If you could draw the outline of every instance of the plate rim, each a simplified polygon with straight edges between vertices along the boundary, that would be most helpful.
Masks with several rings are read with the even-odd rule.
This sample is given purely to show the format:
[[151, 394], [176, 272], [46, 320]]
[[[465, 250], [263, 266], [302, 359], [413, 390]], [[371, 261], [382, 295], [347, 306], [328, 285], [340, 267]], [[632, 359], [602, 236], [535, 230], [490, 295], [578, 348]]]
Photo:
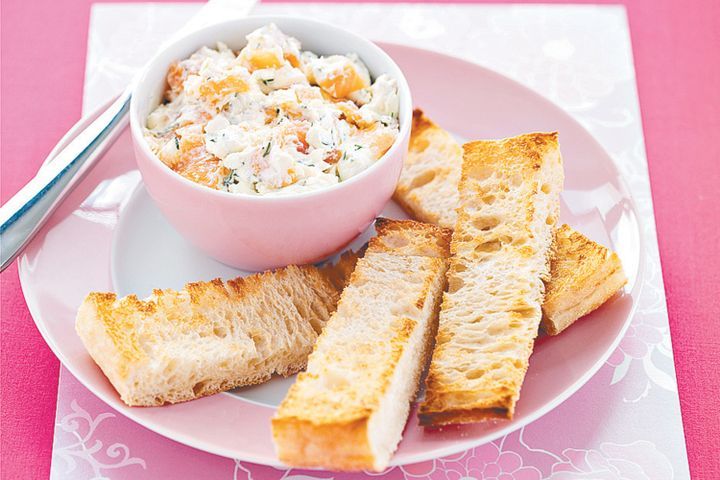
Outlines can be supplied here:
[[[465, 451], [491, 442], [520, 429], [536, 421], [559, 406], [584, 386], [599, 370], [620, 344], [635, 316], [638, 305], [637, 300], [644, 289], [644, 280], [647, 259], [641, 253], [631, 295], [632, 301], [624, 322], [608, 348], [579, 378], [550, 401], [518, 421], [509, 421], [505, 427], [479, 438], [468, 440], [459, 440], [447, 446], [436, 448], [428, 452], [407, 454], [398, 463], [396, 454], [391, 457], [388, 468], [428, 461]], [[237, 453], [218, 445], [212, 445], [172, 430], [157, 422], [147, 421], [134, 413], [134, 409], [119, 410], [105, 395], [84, 381], [52, 338], [42, 322], [36, 318], [42, 318], [34, 296], [29, 295], [31, 276], [23, 265], [27, 253], [23, 253], [17, 260], [19, 281], [23, 295], [34, 322], [45, 342], [66, 369], [88, 390], [113, 410], [143, 427], [167, 438], [204, 452], [236, 460], [285, 469], [293, 468], [282, 463], [276, 458], [271, 460], [252, 454], [244, 454], [242, 458], [236, 457]], [[429, 49], [391, 42], [375, 41], [381, 49], [408, 50], [413, 55], [434, 55], [462, 63], [470, 68], [481, 69], [485, 75], [492, 76], [523, 90], [548, 107], [561, 113], [578, 125], [607, 157], [619, 174], [617, 178], [632, 201], [632, 209], [635, 217], [639, 218], [633, 194], [614, 158], [586, 127], [570, 113], [537, 91], [510, 77], [488, 67], [460, 56]], [[41, 165], [40, 169], [53, 160], [55, 153], [74, 137], [76, 133], [110, 103], [111, 99], [81, 118], [61, 139]], [[639, 252], [644, 252], [646, 240], [641, 227], [637, 226]], [[132, 199], [143, 186], [141, 179], [127, 198]], [[274, 408], [254, 403], [259, 407], [274, 410]], [[303, 467], [302, 470], [324, 470]]]

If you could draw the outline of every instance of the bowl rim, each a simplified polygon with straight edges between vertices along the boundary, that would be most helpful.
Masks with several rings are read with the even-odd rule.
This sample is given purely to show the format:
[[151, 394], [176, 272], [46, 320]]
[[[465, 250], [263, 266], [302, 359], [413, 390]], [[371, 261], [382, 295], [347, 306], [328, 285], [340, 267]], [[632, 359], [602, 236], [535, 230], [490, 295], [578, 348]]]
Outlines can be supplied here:
[[[258, 202], [286, 202], [290, 200], [303, 199], [329, 194], [360, 182], [390, 160], [409, 138], [412, 121], [413, 104], [410, 89], [403, 72], [394, 60], [374, 42], [358, 34], [325, 22], [300, 16], [290, 15], [252, 15], [247, 17], [237, 18], [215, 23], [193, 31], [163, 46], [142, 69], [133, 86], [129, 113], [131, 134], [133, 142], [150, 161], [153, 166], [157, 167], [179, 184], [196, 191], [221, 198], [243, 200]], [[400, 108], [404, 107], [404, 114], [398, 115], [399, 129], [398, 134], [390, 148], [371, 165], [352, 177], [335, 184], [304, 192], [290, 193], [274, 195], [254, 195], [243, 193], [234, 193], [214, 189], [187, 179], [165, 165], [151, 149], [143, 134], [145, 119], [139, 119], [138, 93], [148, 89], [148, 75], [159, 60], [179, 44], [195, 37], [201, 37], [228, 24], [240, 24], [250, 21], [268, 24], [278, 21], [284, 22], [291, 21], [308, 24], [315, 28], [323, 29], [334, 35], [345, 35], [365, 44], [385, 62], [394, 67], [397, 72], [398, 95]], [[198, 41], [196, 49], [208, 44]]]

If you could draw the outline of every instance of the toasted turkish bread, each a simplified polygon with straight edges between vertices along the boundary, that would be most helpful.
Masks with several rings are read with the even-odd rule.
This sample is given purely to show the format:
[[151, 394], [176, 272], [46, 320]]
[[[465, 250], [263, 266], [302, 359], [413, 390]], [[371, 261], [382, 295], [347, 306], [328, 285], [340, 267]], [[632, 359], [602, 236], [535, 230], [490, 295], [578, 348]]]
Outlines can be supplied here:
[[542, 328], [550, 335], [557, 335], [573, 323], [577, 319], [591, 312], [604, 303], [623, 287], [627, 282], [619, 257], [605, 247], [594, 242], [566, 225], [563, 225], [556, 230], [554, 244], [555, 254], [551, 260], [551, 281], [547, 282], [543, 312]]
[[394, 196], [395, 200], [402, 206], [405, 211], [415, 219], [453, 229], [455, 222], [455, 211], [458, 201], [457, 187], [459, 182], [462, 162], [462, 148], [449, 133], [434, 123], [420, 109], [414, 109], [413, 114], [413, 121], [408, 151]]
[[152, 406], [185, 401], [241, 386], [259, 383], [268, 380], [272, 374], [289, 375], [303, 369], [318, 335], [335, 308], [339, 293], [326, 274], [313, 266], [290, 267], [225, 282], [218, 279], [208, 282], [189, 283], [182, 291], [157, 290], [145, 301], [132, 295], [119, 299], [113, 293], [90, 293], [79, 308], [76, 320], [76, 329], [87, 350], [118, 392], [125, 403], [131, 406]]
[[559, 213], [559, 196], [563, 181], [562, 161], [555, 133], [533, 133], [496, 141], [477, 141], [465, 144], [459, 194], [458, 216], [451, 242], [452, 255], [448, 272], [448, 289], [443, 299], [435, 348], [426, 382], [426, 398], [419, 408], [420, 423], [425, 426], [475, 422], [493, 417], [512, 418], [541, 318], [544, 289], [543, 281], [548, 279], [553, 232]]
[[281, 461], [289, 465], [344, 470], [365, 469], [379, 471], [385, 468], [400, 439], [408, 416], [410, 403], [416, 394], [420, 377], [429, 355], [437, 324], [437, 310], [444, 286], [450, 232], [435, 226], [411, 221], [392, 221], [381, 219], [377, 223], [378, 237], [372, 239], [364, 256], [360, 259], [334, 313], [320, 336], [308, 361], [307, 372], [300, 373], [272, 420], [273, 438]]
[[[598, 308], [624, 285], [624, 276], [618, 256], [567, 226], [563, 226], [563, 230], [557, 232], [553, 249], [551, 275], [546, 283], [547, 295], [542, 326], [551, 335], [558, 334], [581, 317]], [[454, 229], [458, 197], [457, 188], [460, 178], [462, 159], [462, 148], [451, 135], [433, 122], [420, 109], [413, 111], [413, 125], [409, 146], [409, 150], [394, 198], [412, 218]]]

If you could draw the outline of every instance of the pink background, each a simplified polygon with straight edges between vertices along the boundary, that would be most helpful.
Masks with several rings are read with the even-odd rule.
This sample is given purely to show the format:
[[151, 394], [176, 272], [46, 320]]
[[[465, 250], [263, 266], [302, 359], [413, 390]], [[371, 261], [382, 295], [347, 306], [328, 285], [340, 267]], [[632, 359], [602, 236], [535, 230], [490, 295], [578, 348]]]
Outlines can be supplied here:
[[[720, 195], [716, 184], [720, 177], [720, 147], [714, 137], [720, 126], [720, 4], [712, 0], [694, 1], [691, 5], [665, 0], [626, 1], [631, 28], [660, 247], [691, 472], [694, 478], [720, 478], [720, 414], [717, 400], [720, 395], [720, 376], [715, 372], [720, 362], [720, 301], [717, 297], [720, 281], [716, 243], [720, 228], [717, 211]], [[65, 5], [47, 0], [28, 2], [7, 0], [2, 4], [2, 201], [6, 200], [32, 175], [55, 142], [79, 116], [90, 1], [76, 0]], [[24, 303], [14, 266], [2, 275], [2, 373], [2, 478], [47, 478], [49, 468], [57, 384], [58, 363], [38, 333]]]

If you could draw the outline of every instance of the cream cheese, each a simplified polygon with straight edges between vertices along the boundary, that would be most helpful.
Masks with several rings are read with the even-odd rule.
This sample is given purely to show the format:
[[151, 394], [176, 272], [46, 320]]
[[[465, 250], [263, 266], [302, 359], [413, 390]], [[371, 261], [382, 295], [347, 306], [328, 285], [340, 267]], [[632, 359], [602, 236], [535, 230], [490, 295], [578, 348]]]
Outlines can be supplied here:
[[299, 41], [282, 33], [273, 23], [248, 34], [246, 47], [237, 53], [220, 43], [215, 49], [204, 47], [188, 58], [172, 65], [168, 73], [168, 87], [163, 102], [147, 117], [146, 136], [153, 151], [172, 169], [191, 180], [213, 188], [235, 193], [266, 195], [302, 192], [326, 187], [348, 179], [368, 168], [388, 150], [398, 135], [398, 92], [396, 80], [387, 75], [379, 75], [373, 83], [366, 67], [355, 54], [320, 56], [302, 49]]

